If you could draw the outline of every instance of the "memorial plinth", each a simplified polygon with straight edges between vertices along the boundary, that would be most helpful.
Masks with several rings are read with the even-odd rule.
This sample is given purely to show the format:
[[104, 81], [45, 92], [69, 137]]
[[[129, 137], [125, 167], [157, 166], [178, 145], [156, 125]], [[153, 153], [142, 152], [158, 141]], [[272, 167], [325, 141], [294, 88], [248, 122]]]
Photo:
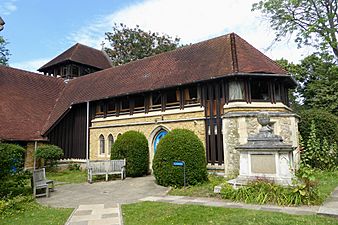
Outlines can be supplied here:
[[258, 114], [257, 119], [259, 123], [262, 127], [258, 133], [248, 137], [248, 142], [235, 148], [240, 154], [240, 169], [238, 177], [227, 182], [233, 185], [246, 185], [248, 182], [258, 180], [268, 180], [275, 183], [283, 185], [291, 185], [294, 177], [294, 164], [293, 153], [294, 149], [291, 145], [283, 143], [282, 137], [274, 134], [271, 126], [270, 125], [270, 119], [267, 112], [262, 112]]

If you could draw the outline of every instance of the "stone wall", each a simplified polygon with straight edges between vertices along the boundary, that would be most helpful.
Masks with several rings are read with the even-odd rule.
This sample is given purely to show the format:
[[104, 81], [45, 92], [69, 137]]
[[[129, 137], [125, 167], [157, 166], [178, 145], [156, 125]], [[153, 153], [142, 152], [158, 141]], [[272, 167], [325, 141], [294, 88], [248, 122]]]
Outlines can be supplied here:
[[[249, 104], [243, 103], [242, 105], [236, 104], [235, 107], [228, 105], [224, 107], [225, 112], [223, 118], [223, 131], [224, 153], [224, 158], [225, 176], [236, 176], [239, 172], [239, 152], [235, 149], [238, 145], [246, 143], [248, 136], [259, 132], [260, 126], [257, 120], [257, 113], [261, 111], [268, 111], [270, 115], [273, 129], [275, 134], [279, 135], [284, 139], [284, 143], [291, 144], [294, 148], [298, 147], [298, 138], [299, 134], [298, 129], [298, 116], [285, 106], [280, 104]], [[294, 152], [295, 165], [299, 162], [299, 155], [297, 149]]]
[[[171, 130], [177, 128], [184, 128], [193, 131], [205, 145], [205, 134], [204, 111], [202, 107], [194, 107], [181, 110], [177, 109], [167, 110], [164, 112], [151, 112], [147, 114], [141, 113], [130, 115], [124, 115], [117, 117], [97, 118], [92, 121], [92, 127], [90, 127], [90, 160], [101, 159], [108, 159], [110, 156], [110, 149], [108, 149], [108, 135], [112, 134], [115, 141], [118, 135], [130, 130], [138, 131], [142, 133], [148, 138], [150, 162], [151, 163], [154, 155], [153, 142], [155, 136], [160, 129]], [[99, 136], [102, 134], [105, 138], [105, 154], [101, 155], [99, 153], [100, 144], [99, 141]]]
[[[34, 156], [35, 146], [35, 142], [27, 142], [26, 148], [25, 161], [24, 168], [30, 170], [34, 168]], [[37, 142], [37, 147], [38, 147], [45, 144], [45, 142]]]

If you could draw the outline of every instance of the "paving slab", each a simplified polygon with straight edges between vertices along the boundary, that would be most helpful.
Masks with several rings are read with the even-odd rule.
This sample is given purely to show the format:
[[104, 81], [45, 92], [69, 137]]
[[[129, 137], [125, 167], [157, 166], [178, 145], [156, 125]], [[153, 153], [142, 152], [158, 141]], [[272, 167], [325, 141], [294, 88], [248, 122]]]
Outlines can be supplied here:
[[[115, 203], [115, 207], [110, 208], [106, 207], [102, 204], [91, 204], [93, 205], [88, 204], [86, 205], [80, 205], [76, 208], [74, 212], [69, 218], [66, 224], [67, 225], [94, 225], [98, 224], [103, 225], [120, 225], [123, 223], [121, 214], [120, 205]], [[90, 212], [90, 214], [87, 213]], [[85, 213], [82, 212], [87, 212]]]

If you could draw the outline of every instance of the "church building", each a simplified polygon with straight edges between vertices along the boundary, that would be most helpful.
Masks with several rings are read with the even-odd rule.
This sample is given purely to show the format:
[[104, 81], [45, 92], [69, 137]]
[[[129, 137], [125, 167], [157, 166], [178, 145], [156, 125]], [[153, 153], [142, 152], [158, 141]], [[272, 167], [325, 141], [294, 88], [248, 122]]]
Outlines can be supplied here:
[[296, 86], [295, 80], [282, 68], [239, 36], [233, 33], [229, 34], [128, 63], [114, 68], [104, 52], [79, 44], [73, 46], [40, 68], [44, 75], [7, 67], [0, 66], [0, 141], [13, 142], [26, 146], [26, 167], [32, 167], [32, 153], [39, 144], [48, 143], [57, 145], [64, 150], [64, 159], [80, 162], [97, 159], [109, 159], [111, 146], [118, 136], [129, 130], [135, 130], [141, 132], [147, 137], [149, 145], [150, 169], [158, 142], [169, 131], [176, 128], [185, 128], [193, 131], [204, 144], [208, 169], [229, 175], [238, 174], [239, 164], [239, 154], [234, 147], [246, 143], [248, 136], [257, 132], [260, 128], [256, 118], [259, 111], [268, 111], [271, 117], [271, 124], [275, 134], [282, 136], [283, 140], [294, 147], [298, 147], [298, 117], [289, 107], [288, 91]]

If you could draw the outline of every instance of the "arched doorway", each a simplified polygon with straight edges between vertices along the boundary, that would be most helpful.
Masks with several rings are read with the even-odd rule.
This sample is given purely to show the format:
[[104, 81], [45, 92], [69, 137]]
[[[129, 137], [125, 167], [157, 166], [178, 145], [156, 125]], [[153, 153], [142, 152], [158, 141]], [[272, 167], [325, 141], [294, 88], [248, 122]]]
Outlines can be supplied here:
[[167, 130], [161, 129], [156, 135], [154, 139], [153, 146], [154, 150], [154, 154], [156, 153], [157, 147], [158, 144], [161, 139], [168, 133]]

